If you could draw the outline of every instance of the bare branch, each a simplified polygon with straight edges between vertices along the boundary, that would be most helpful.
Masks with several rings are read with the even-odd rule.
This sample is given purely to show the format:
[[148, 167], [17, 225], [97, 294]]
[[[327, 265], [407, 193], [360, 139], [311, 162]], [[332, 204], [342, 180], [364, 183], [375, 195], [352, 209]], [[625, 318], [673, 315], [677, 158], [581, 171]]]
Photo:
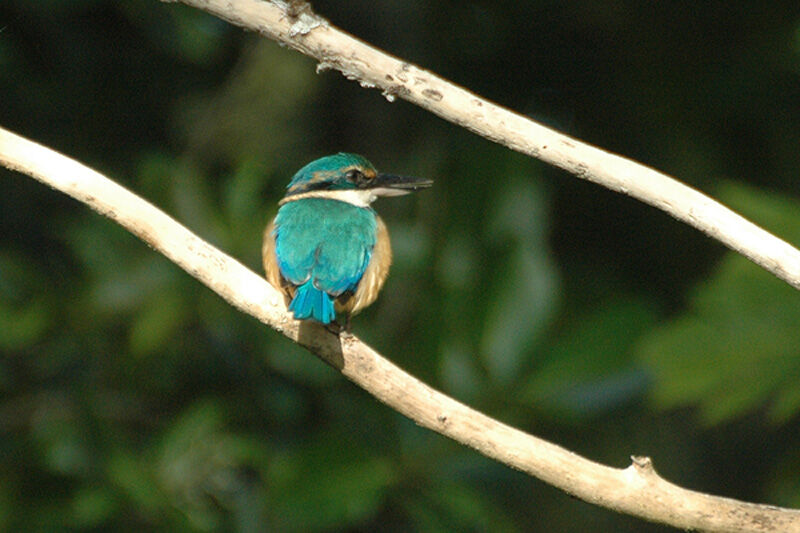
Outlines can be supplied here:
[[0, 128], [0, 163], [8, 168], [22, 172], [80, 201], [123, 226], [213, 290], [231, 304], [304, 346], [382, 402], [420, 424], [473, 448], [482, 454], [537, 477], [581, 499], [618, 511], [683, 528], [716, 531], [761, 531], [800, 532], [800, 512], [721, 498], [683, 489], [666, 481], [657, 475], [648, 458], [634, 458], [632, 465], [625, 469], [610, 468], [590, 461], [555, 445], [505, 425], [433, 389], [394, 365], [352, 335], [338, 337], [317, 324], [296, 321], [287, 313], [282, 296], [261, 277], [204, 241], [154, 206], [100, 174], [54, 151]]
[[[493, 141], [561, 168], [579, 177], [643, 201], [700, 230], [741, 254], [796, 288], [800, 288], [800, 251], [705, 195], [656, 170], [569, 137], [480, 97], [432, 73], [383, 52], [340, 30], [312, 12], [309, 5], [295, 0], [270, 2], [259, 0], [177, 0], [183, 3], [206, 11], [232, 23], [274, 39], [318, 60], [318, 70], [331, 68], [341, 71], [346, 77], [359, 81], [362, 86], [380, 88], [390, 100], [400, 97]], [[293, 8], [300, 3], [303, 9]]]

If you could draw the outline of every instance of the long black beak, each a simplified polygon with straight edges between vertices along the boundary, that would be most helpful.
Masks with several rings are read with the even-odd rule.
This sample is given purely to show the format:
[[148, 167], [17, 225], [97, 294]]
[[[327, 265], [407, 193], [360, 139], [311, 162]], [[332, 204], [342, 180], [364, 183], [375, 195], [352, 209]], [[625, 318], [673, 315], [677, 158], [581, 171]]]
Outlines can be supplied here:
[[434, 184], [432, 180], [389, 174], [378, 174], [370, 184], [370, 188], [377, 196], [394, 196], [406, 194], [422, 189], [431, 187]]

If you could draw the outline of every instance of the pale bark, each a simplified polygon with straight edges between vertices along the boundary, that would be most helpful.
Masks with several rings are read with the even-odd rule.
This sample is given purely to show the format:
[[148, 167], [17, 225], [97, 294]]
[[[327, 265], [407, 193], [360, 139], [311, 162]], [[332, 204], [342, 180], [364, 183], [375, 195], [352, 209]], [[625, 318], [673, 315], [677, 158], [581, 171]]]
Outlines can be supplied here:
[[312, 12], [309, 5], [299, 1], [225, 0], [177, 0], [182, 3], [202, 9], [234, 24], [259, 33], [318, 60], [318, 70], [335, 69], [364, 86], [379, 88], [388, 99], [402, 98], [489, 139], [563, 169], [579, 177], [643, 201], [698, 229], [746, 257], [796, 288], [800, 288], [800, 251], [702, 193], [654, 169], [572, 138], [537, 123], [526, 117], [491, 102], [432, 73], [377, 49], [337, 28]]

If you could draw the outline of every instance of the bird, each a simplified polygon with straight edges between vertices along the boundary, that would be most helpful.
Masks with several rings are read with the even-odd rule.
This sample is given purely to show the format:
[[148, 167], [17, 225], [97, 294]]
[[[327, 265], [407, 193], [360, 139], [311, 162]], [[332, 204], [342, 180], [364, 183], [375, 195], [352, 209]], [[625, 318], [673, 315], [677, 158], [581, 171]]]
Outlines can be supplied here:
[[[350, 153], [339, 153], [314, 160], [296, 172], [289, 183], [284, 197], [280, 200], [277, 214], [264, 231], [262, 257], [267, 280], [274, 287], [284, 294], [290, 310], [296, 320], [312, 320], [328, 326], [339, 326], [339, 330], [349, 330], [350, 318], [375, 301], [387, 278], [392, 259], [392, 251], [387, 226], [370, 205], [379, 197], [399, 196], [432, 186], [432, 180], [379, 173], [365, 157]], [[344, 326], [336, 318], [341, 316], [345, 318]]]

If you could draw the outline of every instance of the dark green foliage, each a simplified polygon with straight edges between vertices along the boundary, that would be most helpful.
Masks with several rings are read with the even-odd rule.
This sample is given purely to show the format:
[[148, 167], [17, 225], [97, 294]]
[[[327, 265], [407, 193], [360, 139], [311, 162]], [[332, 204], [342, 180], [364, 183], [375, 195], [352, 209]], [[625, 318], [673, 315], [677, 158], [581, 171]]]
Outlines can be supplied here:
[[[667, 408], [699, 404], [701, 417], [708, 423], [719, 423], [765, 407], [768, 419], [773, 422], [785, 423], [800, 411], [800, 302], [796, 290], [736, 254], [727, 253], [706, 279], [691, 292], [687, 311], [643, 337], [639, 352], [654, 374], [654, 399], [659, 406]], [[800, 201], [731, 184], [720, 187], [720, 199], [792, 242], [800, 242]]]
[[[390, 226], [395, 255], [392, 274], [378, 303], [354, 319], [353, 331], [412, 374], [495, 417], [611, 465], [625, 466], [631, 454], [650, 454], [665, 477], [696, 489], [749, 500], [799, 506], [800, 302], [797, 291], [660, 212], [582, 182], [483, 140], [410, 105], [386, 100], [335, 73], [316, 74], [313, 61], [183, 5], [143, 0], [119, 2], [6, 0], [0, 3], [0, 124], [90, 164], [157, 205], [194, 231], [260, 273], [261, 233], [293, 173], [309, 160], [342, 150], [365, 154], [379, 169], [436, 180], [430, 192], [374, 205]], [[215, 294], [108, 220], [23, 176], [2, 170], [0, 179], [0, 531], [665, 531], [580, 502], [410, 423], [361, 391], [317, 359], [221, 301]], [[354, 34], [562, 130], [669, 172], [722, 200], [793, 243], [800, 243], [797, 189], [800, 137], [797, 3], [780, 1], [760, 5], [719, 3], [318, 1], [314, 8]]]

